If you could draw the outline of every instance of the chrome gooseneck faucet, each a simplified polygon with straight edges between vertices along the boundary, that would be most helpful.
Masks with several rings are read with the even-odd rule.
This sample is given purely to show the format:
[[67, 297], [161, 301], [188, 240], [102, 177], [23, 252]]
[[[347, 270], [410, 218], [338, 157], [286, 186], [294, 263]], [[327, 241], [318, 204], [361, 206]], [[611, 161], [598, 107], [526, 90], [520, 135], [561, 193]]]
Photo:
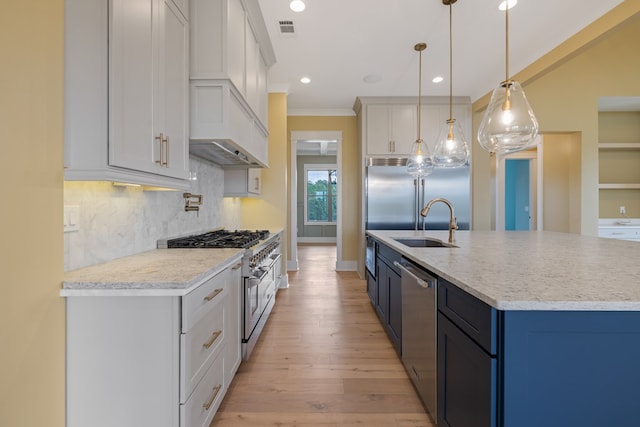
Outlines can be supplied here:
[[450, 211], [449, 234], [448, 243], [454, 243], [454, 231], [458, 229], [457, 221], [454, 213], [454, 209], [450, 201], [444, 198], [434, 198], [429, 201], [421, 211], [420, 214], [421, 216], [426, 217], [433, 204], [437, 202], [441, 202], [447, 205]]

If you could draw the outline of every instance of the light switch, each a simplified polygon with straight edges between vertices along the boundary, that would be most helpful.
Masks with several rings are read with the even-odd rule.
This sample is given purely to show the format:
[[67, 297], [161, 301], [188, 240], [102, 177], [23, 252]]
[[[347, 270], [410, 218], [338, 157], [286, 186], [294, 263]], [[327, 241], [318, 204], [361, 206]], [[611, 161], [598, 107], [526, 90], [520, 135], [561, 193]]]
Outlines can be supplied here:
[[70, 232], [79, 231], [80, 227], [79, 228], [80, 214], [80, 207], [76, 205], [64, 205], [64, 232]]

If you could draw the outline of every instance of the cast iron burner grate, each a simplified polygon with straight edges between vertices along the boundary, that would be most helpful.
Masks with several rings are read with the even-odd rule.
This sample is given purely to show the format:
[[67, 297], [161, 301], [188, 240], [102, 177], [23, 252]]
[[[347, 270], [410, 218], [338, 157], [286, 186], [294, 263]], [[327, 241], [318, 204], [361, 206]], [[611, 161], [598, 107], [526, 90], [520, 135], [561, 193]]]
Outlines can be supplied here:
[[224, 230], [217, 230], [197, 235], [167, 240], [167, 248], [248, 248], [269, 236], [269, 230], [238, 230], [234, 231]]

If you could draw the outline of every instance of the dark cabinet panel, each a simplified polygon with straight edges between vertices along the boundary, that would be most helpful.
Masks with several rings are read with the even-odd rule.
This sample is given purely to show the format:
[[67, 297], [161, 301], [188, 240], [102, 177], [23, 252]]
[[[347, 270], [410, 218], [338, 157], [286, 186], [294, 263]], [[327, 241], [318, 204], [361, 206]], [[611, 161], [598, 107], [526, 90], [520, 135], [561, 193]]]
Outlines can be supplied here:
[[438, 425], [450, 427], [497, 427], [497, 386], [497, 360], [485, 352], [472, 340], [441, 313], [438, 313]]
[[401, 255], [387, 246], [378, 243], [376, 246], [377, 250], [376, 275], [374, 279], [369, 273], [367, 276], [367, 290], [370, 299], [382, 324], [398, 355], [401, 355], [402, 333], [401, 278], [398, 270], [393, 263], [401, 259]]
[[389, 336], [398, 354], [401, 355], [402, 337], [402, 311], [401, 288], [401, 276], [395, 271], [389, 268], [388, 273], [388, 312], [386, 324]]
[[497, 310], [480, 300], [450, 283], [444, 279], [440, 278], [438, 282], [438, 309], [457, 325], [461, 329], [488, 352], [494, 355], [497, 354]]

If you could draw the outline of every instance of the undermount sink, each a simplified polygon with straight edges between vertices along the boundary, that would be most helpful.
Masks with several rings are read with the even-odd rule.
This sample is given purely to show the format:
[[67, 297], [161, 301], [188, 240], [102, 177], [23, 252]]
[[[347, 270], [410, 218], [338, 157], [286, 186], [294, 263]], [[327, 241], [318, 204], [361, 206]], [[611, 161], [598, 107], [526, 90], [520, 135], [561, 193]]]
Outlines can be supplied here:
[[433, 238], [394, 238], [394, 240], [401, 244], [411, 247], [435, 247], [454, 248], [458, 246], [449, 243], [446, 243], [441, 240]]

